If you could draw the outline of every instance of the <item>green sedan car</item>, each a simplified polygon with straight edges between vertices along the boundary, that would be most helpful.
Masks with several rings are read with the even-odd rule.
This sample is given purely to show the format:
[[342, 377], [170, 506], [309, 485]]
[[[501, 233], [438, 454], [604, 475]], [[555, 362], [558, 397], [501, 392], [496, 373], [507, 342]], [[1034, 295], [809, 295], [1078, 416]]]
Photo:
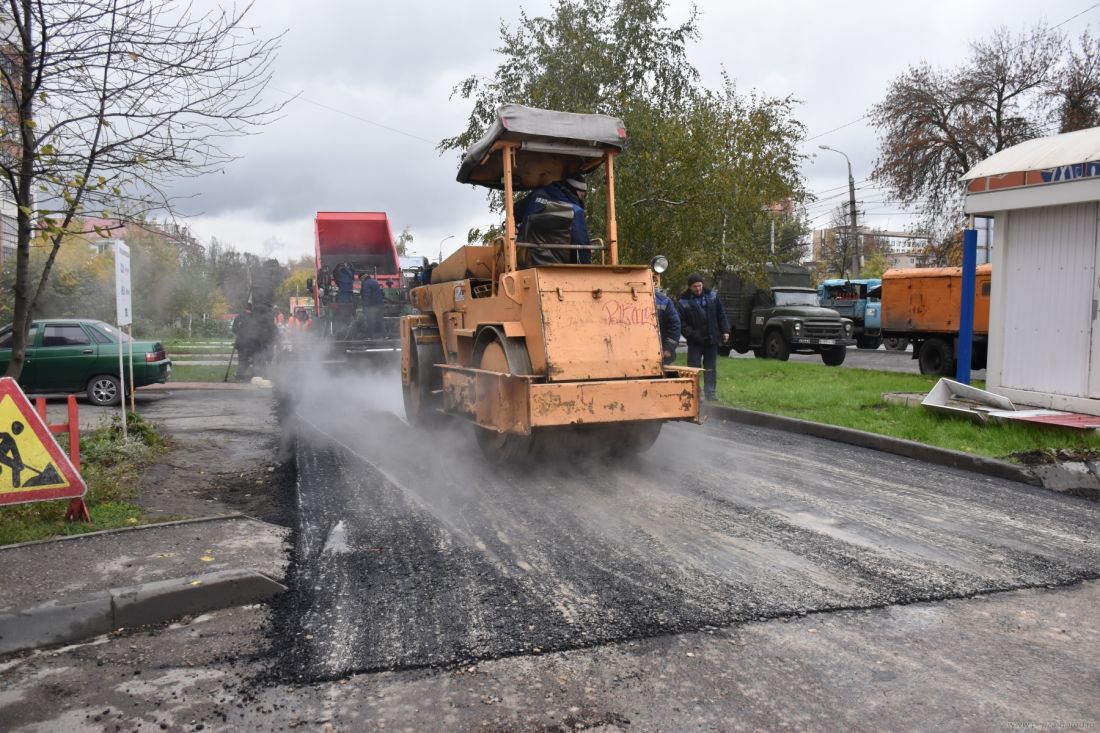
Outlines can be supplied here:
[[[98, 405], [114, 405], [119, 403], [123, 392], [119, 378], [119, 343], [123, 346], [124, 363], [128, 364], [130, 351], [129, 336], [103, 321], [85, 319], [58, 319], [37, 319], [30, 326], [24, 367], [18, 381], [26, 393], [67, 393], [84, 392], [92, 403]], [[161, 341], [133, 341], [133, 380], [136, 387], [166, 382], [171, 372], [171, 362]], [[11, 357], [12, 328], [10, 324], [0, 330], [0, 376], [6, 370]], [[127, 365], [127, 383], [130, 369]]]

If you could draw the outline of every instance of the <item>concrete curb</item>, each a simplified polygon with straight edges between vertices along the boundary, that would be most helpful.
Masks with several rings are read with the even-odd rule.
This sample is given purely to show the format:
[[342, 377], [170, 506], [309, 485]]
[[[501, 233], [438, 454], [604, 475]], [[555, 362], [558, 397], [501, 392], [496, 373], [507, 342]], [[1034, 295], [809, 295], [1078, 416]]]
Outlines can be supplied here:
[[137, 586], [117, 588], [77, 598], [54, 601], [12, 613], [0, 615], [0, 654], [4, 654], [81, 640], [120, 628], [156, 624], [175, 618], [261, 601], [285, 591], [287, 587], [265, 575], [251, 570], [235, 569], [195, 576], [152, 582]]
[[1026, 468], [1004, 461], [861, 431], [853, 429], [743, 409], [705, 404], [702, 411], [705, 416], [731, 422], [788, 431], [886, 452], [942, 466], [960, 469], [1037, 486], [1043, 486], [1043, 482]]
[[195, 390], [209, 390], [213, 391], [228, 390], [258, 390], [264, 388], [245, 382], [171, 382], [149, 385], [138, 388], [138, 393], [155, 393], [170, 392], [174, 390], [180, 391]]
[[160, 522], [155, 522], [127, 527], [123, 527], [49, 538], [5, 545], [0, 545], [0, 554], [9, 549], [66, 541], [75, 541], [108, 534], [114, 534], [132, 532], [176, 526], [230, 520], [243, 519], [257, 521], [262, 521], [248, 515], [234, 512], [230, 514]]

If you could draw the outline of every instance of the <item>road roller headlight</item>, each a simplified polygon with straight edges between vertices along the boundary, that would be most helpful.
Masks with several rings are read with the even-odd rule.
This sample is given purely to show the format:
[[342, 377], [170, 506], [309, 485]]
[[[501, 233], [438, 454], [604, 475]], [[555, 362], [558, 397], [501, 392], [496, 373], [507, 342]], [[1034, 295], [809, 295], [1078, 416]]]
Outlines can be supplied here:
[[659, 275], [666, 271], [669, 266], [669, 262], [668, 258], [662, 255], [657, 255], [652, 258], [650, 264], [652, 271]]

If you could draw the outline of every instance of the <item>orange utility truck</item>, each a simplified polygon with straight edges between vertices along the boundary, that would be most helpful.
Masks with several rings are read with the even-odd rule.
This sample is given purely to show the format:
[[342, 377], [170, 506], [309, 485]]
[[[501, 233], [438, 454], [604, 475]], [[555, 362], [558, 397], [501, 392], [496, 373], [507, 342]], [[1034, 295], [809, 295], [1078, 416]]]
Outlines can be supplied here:
[[[962, 267], [893, 269], [886, 272], [882, 279], [882, 338], [910, 339], [913, 346], [913, 358], [918, 359], [921, 374], [953, 376], [956, 372], [962, 281]], [[985, 264], [977, 267], [974, 308], [972, 369], [986, 369], [991, 280], [991, 265]]]

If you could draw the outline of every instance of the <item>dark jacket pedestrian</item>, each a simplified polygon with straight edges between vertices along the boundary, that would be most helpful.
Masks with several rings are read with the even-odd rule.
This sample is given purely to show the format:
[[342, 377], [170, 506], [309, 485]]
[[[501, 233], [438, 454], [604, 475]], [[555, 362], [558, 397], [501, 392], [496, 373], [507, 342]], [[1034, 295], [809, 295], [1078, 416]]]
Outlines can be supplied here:
[[[688, 343], [695, 343], [699, 345], [717, 345], [724, 342], [731, 331], [724, 309], [716, 294], [704, 287], [700, 276], [694, 274], [691, 278], [699, 278], [693, 283], [689, 278], [689, 288], [680, 295], [679, 306], [683, 336]], [[693, 290], [692, 286], [696, 283], [698, 287]]]
[[337, 288], [336, 302], [341, 304], [352, 303], [354, 293], [353, 291], [355, 272], [350, 263], [340, 263], [335, 267], [333, 275]]
[[[586, 184], [576, 176], [571, 178], [534, 189], [516, 205], [517, 239], [521, 242], [541, 244], [573, 244], [586, 245], [590, 243], [584, 208], [584, 199], [587, 189]], [[527, 250], [529, 265], [572, 263], [591, 264], [591, 250], [579, 250], [575, 251], [534, 248]]]
[[380, 284], [376, 280], [369, 276], [365, 276], [361, 284], [361, 295], [363, 307], [374, 306], [382, 306], [385, 302], [384, 296]]
[[688, 365], [697, 368], [702, 366], [704, 370], [704, 399], [716, 400], [716, 369], [718, 345], [728, 340], [731, 329], [723, 308], [716, 294], [706, 289], [701, 274], [692, 274], [688, 280], [688, 289], [680, 297], [678, 304], [683, 335], [688, 345]]
[[361, 285], [361, 294], [363, 309], [363, 317], [368, 338], [376, 338], [384, 335], [384, 321], [383, 308], [385, 304], [385, 298], [380, 285], [376, 280], [369, 276], [364, 276]]
[[663, 363], [667, 365], [675, 359], [675, 355], [681, 336], [681, 323], [676, 305], [663, 293], [658, 290], [655, 294], [655, 306], [662, 344]]

